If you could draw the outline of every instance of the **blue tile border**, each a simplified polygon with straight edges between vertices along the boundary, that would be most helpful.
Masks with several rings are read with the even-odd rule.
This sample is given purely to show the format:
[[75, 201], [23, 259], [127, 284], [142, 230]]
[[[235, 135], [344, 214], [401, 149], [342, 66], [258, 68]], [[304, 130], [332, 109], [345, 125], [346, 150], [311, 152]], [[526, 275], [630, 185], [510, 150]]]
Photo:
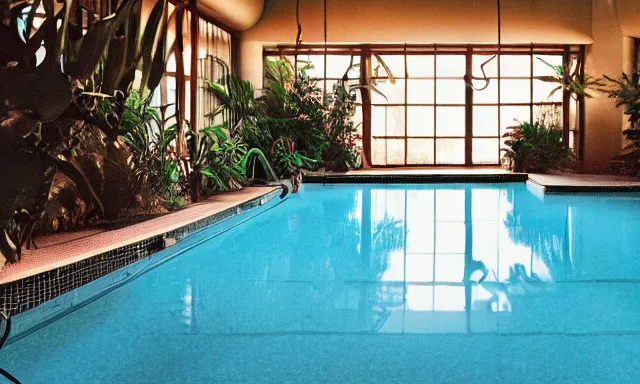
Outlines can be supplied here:
[[279, 188], [261, 196], [176, 229], [121, 247], [102, 253], [74, 263], [1, 285], [0, 286], [0, 310], [9, 316], [14, 316], [28, 311], [83, 286], [166, 249], [173, 249], [167, 246], [166, 239], [175, 239], [177, 244], [181, 245], [185, 238], [203, 229], [237, 216], [258, 206], [264, 205], [282, 193]]

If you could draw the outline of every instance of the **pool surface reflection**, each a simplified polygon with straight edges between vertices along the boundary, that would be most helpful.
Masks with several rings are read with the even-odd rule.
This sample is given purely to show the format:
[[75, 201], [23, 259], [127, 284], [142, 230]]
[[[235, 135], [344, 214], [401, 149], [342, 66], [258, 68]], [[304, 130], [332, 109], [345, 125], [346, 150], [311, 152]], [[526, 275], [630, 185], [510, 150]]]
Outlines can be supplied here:
[[462, 184], [458, 185], [308, 185], [276, 207], [227, 232], [192, 249], [59, 320], [11, 344], [0, 352], [0, 365], [26, 383], [417, 383], [637, 383], [640, 376], [640, 250], [636, 234], [640, 224], [640, 195], [535, 196], [522, 184]]

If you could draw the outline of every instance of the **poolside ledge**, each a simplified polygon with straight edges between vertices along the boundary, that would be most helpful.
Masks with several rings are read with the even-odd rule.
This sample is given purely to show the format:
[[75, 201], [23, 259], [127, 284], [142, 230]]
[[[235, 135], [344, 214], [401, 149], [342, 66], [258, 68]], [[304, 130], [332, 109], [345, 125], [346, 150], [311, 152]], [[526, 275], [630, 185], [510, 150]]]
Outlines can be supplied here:
[[437, 167], [435, 168], [409, 168], [375, 169], [358, 170], [342, 173], [317, 172], [306, 174], [304, 178], [304, 183], [319, 183], [323, 184], [342, 183], [376, 183], [380, 184], [395, 183], [488, 183], [511, 182], [525, 182], [529, 177], [524, 173], [512, 173], [500, 167]]
[[277, 187], [249, 187], [242, 190], [227, 193], [214, 196], [202, 202], [196, 203], [181, 210], [116, 230], [100, 231], [92, 230], [57, 234], [38, 242], [41, 246], [36, 250], [24, 250], [22, 260], [18, 263], [6, 266], [0, 273], [0, 285], [14, 281], [43, 272], [62, 267], [88, 258], [106, 252], [166, 233], [237, 206], [265, 195], [277, 189]]
[[178, 211], [119, 229], [109, 230], [90, 230], [54, 235], [41, 238], [38, 242], [41, 247], [36, 250], [24, 250], [21, 262], [6, 266], [0, 273], [0, 310], [10, 315], [21, 313], [63, 294], [171, 246], [185, 237], [203, 228], [239, 214], [256, 206], [262, 205], [279, 195], [281, 186], [249, 187], [242, 190], [214, 196], [204, 201], [192, 205]]

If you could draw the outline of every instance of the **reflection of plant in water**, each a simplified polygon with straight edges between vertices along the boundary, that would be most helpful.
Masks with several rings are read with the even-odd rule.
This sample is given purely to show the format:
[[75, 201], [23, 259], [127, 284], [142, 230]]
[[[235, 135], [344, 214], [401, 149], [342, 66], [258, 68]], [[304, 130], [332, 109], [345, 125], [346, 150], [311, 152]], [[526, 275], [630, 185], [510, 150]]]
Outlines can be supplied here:
[[492, 298], [488, 300], [489, 307], [495, 305], [497, 309], [501, 303], [503, 308], [511, 310], [511, 299], [515, 296], [524, 296], [545, 291], [550, 287], [536, 274], [532, 270], [530, 275], [528, 275], [525, 266], [519, 262], [509, 268], [509, 276], [504, 283], [499, 281], [493, 270], [491, 272], [495, 281], [482, 281], [478, 283], [486, 290], [492, 294]]
[[404, 237], [402, 221], [400, 220], [395, 220], [386, 215], [385, 215], [380, 222], [376, 223], [372, 237], [372, 245], [374, 249], [381, 248], [386, 251], [390, 252], [398, 249], [402, 247], [403, 239]]
[[[384, 218], [375, 224], [371, 239], [371, 247], [372, 259], [379, 262], [376, 268], [372, 269], [376, 274], [375, 279], [378, 280], [389, 267], [389, 257], [393, 252], [402, 248], [404, 239], [404, 226], [402, 221], [394, 219], [385, 214]], [[382, 285], [377, 288], [376, 296], [376, 301], [373, 307], [373, 325], [371, 329], [374, 332], [378, 331], [386, 322], [391, 313], [390, 309], [402, 305], [404, 298], [404, 285]]]
[[523, 245], [531, 249], [533, 253], [541, 259], [548, 268], [553, 280], [560, 280], [565, 278], [573, 272], [573, 267], [568, 250], [567, 222], [566, 209], [562, 218], [556, 209], [552, 211], [531, 194], [522, 194], [517, 196], [519, 201], [515, 202], [512, 211], [507, 213], [505, 224], [508, 230], [509, 236], [515, 244]]

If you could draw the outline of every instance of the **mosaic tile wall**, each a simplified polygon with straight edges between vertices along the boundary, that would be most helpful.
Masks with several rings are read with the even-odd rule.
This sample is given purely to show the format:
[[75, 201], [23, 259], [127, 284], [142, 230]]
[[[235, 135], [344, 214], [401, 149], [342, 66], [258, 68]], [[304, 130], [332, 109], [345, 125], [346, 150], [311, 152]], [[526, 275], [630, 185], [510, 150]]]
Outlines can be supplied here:
[[263, 205], [273, 198], [281, 194], [281, 190], [276, 190], [271, 193], [226, 210], [158, 236], [153, 237], [85, 259], [76, 263], [65, 266], [12, 282], [0, 286], [0, 311], [4, 311], [8, 316], [14, 316], [36, 307], [46, 302], [109, 274], [164, 249], [166, 238], [173, 238], [179, 240], [193, 233], [211, 225], [246, 211], [257, 206]]

